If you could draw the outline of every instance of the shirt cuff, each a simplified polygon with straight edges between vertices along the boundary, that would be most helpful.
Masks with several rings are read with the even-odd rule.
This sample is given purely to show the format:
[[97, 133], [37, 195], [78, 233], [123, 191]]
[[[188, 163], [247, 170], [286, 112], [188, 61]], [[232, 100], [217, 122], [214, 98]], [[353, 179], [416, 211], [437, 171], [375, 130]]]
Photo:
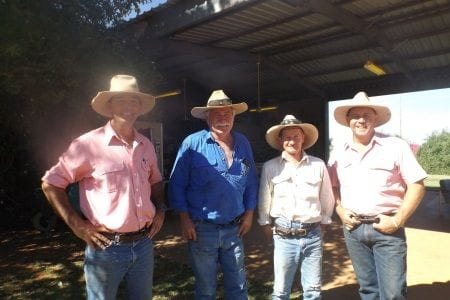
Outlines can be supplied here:
[[331, 216], [322, 216], [321, 224], [331, 224], [332, 222]]
[[262, 226], [267, 225], [271, 225], [272, 223], [270, 217], [260, 217], [258, 220], [258, 224]]

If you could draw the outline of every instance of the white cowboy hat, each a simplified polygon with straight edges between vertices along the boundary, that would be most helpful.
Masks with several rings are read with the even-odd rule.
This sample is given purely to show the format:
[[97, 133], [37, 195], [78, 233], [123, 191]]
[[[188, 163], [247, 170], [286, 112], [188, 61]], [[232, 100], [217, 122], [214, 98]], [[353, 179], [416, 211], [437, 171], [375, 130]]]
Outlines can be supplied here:
[[196, 107], [192, 108], [191, 113], [193, 117], [201, 119], [206, 119], [206, 112], [211, 109], [228, 107], [232, 107], [234, 110], [236, 115], [245, 112], [248, 108], [247, 104], [244, 102], [233, 104], [230, 98], [221, 90], [214, 90], [209, 98], [205, 107]]
[[282, 146], [279, 142], [279, 135], [281, 130], [288, 127], [296, 127], [301, 128], [304, 134], [304, 140], [302, 148], [307, 149], [314, 145], [318, 138], [319, 134], [317, 129], [314, 125], [307, 123], [303, 123], [292, 115], [286, 115], [280, 124], [270, 127], [267, 131], [265, 137], [268, 144], [273, 148], [279, 150], [283, 150]]
[[141, 110], [139, 114], [142, 115], [151, 111], [155, 104], [155, 97], [152, 95], [140, 92], [139, 90], [137, 81], [135, 77], [128, 75], [116, 75], [112, 77], [110, 84], [110, 91], [101, 91], [92, 99], [91, 103], [92, 109], [101, 115], [108, 117], [112, 117], [108, 104], [109, 100], [114, 96], [121, 94], [130, 94], [135, 95], [140, 98], [141, 104]]
[[340, 124], [348, 127], [349, 125], [347, 118], [348, 111], [352, 108], [357, 107], [367, 107], [372, 109], [376, 112], [377, 116], [377, 122], [375, 126], [376, 127], [380, 126], [384, 124], [390, 120], [391, 114], [390, 110], [387, 106], [376, 104], [372, 104], [369, 98], [365, 92], [358, 92], [353, 98], [351, 102], [346, 103], [345, 105], [337, 106], [334, 111], [334, 116], [336, 121]]

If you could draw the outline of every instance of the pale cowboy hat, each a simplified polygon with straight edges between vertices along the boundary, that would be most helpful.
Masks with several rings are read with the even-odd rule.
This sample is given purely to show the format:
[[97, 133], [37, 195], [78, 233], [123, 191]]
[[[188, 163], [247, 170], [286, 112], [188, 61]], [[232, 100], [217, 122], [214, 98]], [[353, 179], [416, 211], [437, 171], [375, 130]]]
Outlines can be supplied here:
[[141, 110], [139, 114], [142, 115], [151, 111], [155, 104], [155, 97], [152, 95], [140, 92], [136, 78], [132, 76], [128, 75], [116, 75], [112, 77], [110, 84], [110, 91], [101, 91], [92, 99], [91, 103], [92, 109], [101, 115], [108, 117], [112, 117], [108, 104], [109, 100], [114, 96], [121, 94], [131, 94], [136, 96], [140, 99], [141, 103]]
[[340, 124], [349, 127], [349, 123], [347, 119], [347, 116], [350, 109], [356, 107], [367, 107], [372, 109], [376, 112], [377, 116], [377, 122], [375, 126], [376, 127], [380, 126], [384, 124], [390, 120], [391, 114], [390, 110], [387, 106], [376, 104], [371, 103], [369, 98], [365, 92], [358, 92], [353, 98], [352, 100], [344, 105], [338, 106], [335, 108], [334, 113], [335, 120]]
[[301, 128], [304, 134], [304, 140], [302, 148], [307, 149], [314, 145], [318, 138], [319, 134], [317, 128], [313, 125], [308, 123], [304, 123], [299, 120], [293, 115], [286, 115], [279, 125], [271, 126], [267, 131], [265, 137], [268, 144], [273, 148], [279, 150], [284, 150], [280, 142], [279, 143], [280, 134], [281, 130], [288, 127], [296, 127]]
[[209, 98], [205, 107], [196, 107], [192, 108], [191, 113], [193, 117], [201, 119], [206, 119], [206, 112], [211, 109], [228, 107], [232, 107], [236, 115], [245, 112], [248, 108], [247, 104], [244, 102], [233, 104], [230, 98], [221, 90], [214, 90]]

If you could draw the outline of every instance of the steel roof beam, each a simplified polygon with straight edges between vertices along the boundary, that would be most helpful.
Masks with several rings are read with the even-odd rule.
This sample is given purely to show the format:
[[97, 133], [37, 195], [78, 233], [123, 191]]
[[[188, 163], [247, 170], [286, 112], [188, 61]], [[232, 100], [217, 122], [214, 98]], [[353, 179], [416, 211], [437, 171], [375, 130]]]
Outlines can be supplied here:
[[405, 76], [409, 79], [411, 83], [415, 84], [415, 79], [411, 72], [402, 59], [396, 52], [395, 54], [393, 47], [394, 45], [383, 32], [373, 25], [367, 22], [344, 9], [336, 6], [324, 0], [306, 0], [308, 5], [312, 11], [325, 16], [331, 19], [345, 27], [350, 31], [362, 34], [370, 41], [378, 43], [383, 48], [385, 52], [384, 54], [390, 57]]

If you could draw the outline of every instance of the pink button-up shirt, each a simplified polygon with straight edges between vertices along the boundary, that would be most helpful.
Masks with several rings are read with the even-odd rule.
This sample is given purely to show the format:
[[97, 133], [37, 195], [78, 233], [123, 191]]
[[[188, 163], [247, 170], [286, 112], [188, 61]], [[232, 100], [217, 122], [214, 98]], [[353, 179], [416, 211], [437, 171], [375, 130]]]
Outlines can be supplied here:
[[397, 211], [401, 204], [406, 191], [406, 185], [417, 182], [427, 177], [426, 173], [418, 163], [412, 151], [406, 142], [396, 137], [392, 137], [376, 134], [371, 141], [368, 150], [362, 154], [353, 149], [351, 143], [346, 143], [342, 146], [335, 149], [329, 158], [329, 171], [333, 186], [340, 188], [341, 203], [342, 207], [359, 214], [373, 214], [388, 213]]
[[79, 137], [72, 142], [66, 152], [62, 154], [57, 164], [47, 171], [42, 180], [57, 187], [66, 188], [70, 183], [79, 182], [80, 199], [80, 207], [85, 217], [95, 225], [102, 225], [114, 231], [121, 232], [130, 232], [139, 230], [148, 222], [152, 221], [155, 214], [155, 208], [150, 200], [152, 184], [162, 181], [162, 177], [157, 165], [157, 159], [153, 144], [140, 133], [135, 132], [133, 144], [130, 148], [120, 140], [108, 121], [105, 126], [91, 131]]

